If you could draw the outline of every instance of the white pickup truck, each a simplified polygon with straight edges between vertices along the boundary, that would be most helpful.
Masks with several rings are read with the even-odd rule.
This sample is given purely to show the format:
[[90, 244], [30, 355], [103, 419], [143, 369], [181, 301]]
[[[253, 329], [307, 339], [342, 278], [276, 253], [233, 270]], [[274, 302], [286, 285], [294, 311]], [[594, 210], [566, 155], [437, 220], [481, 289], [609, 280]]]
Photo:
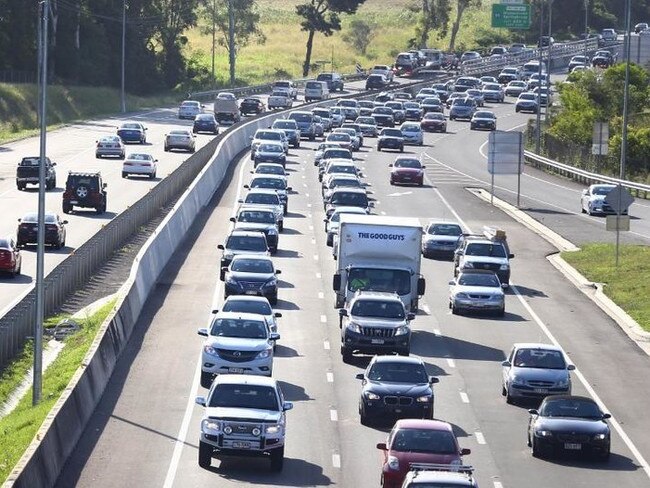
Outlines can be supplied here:
[[274, 82], [272, 89], [272, 91], [276, 91], [278, 89], [288, 91], [290, 96], [293, 100], [297, 100], [298, 90], [294, 82], [289, 80], [279, 80]]
[[290, 93], [288, 89], [275, 88], [271, 94], [268, 99], [267, 105], [269, 109], [282, 109], [291, 108], [293, 104], [293, 100]]
[[392, 68], [387, 65], [376, 65], [370, 70], [370, 74], [379, 74], [383, 75], [387, 82], [392, 82], [394, 74]]

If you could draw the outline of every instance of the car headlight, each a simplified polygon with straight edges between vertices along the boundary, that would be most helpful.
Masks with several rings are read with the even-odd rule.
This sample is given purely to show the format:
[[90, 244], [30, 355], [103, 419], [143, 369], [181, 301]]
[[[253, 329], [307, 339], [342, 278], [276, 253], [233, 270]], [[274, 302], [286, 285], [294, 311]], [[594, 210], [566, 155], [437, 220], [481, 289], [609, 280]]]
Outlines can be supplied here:
[[400, 326], [396, 328], [395, 332], [395, 336], [399, 336], [408, 334], [409, 332], [409, 328], [406, 326]]
[[268, 425], [270, 426], [266, 426], [266, 434], [272, 434], [270, 435], [278, 434], [281, 432], [282, 428], [282, 426], [280, 425]]
[[524, 385], [526, 384], [524, 379], [520, 377], [514, 376], [512, 376], [511, 379], [511, 383], [517, 385]]
[[603, 433], [598, 434], [594, 435], [593, 439], [599, 441], [605, 440], [607, 437], [607, 435]]
[[467, 269], [468, 268], [474, 268], [474, 264], [472, 262], [466, 261], [464, 261], [462, 267]]
[[365, 391], [365, 395], [368, 400], [379, 400], [380, 398], [380, 396], [370, 391], [367, 391], [366, 393]]
[[230, 285], [237, 286], [239, 286], [239, 284], [235, 279], [235, 278], [231, 276], [227, 276], [225, 282]]
[[204, 419], [201, 426], [202, 432], [207, 434], [218, 435], [220, 432], [220, 427], [219, 422], [211, 419]]
[[469, 296], [465, 293], [460, 292], [460, 293], [455, 294], [454, 297], [456, 299], [469, 299]]
[[389, 469], [397, 471], [399, 470], [399, 461], [397, 457], [393, 456], [389, 456], [388, 458], [388, 462], [387, 462]]
[[557, 381], [556, 386], [559, 387], [567, 387], [569, 384], [569, 380], [567, 377], [566, 379], [562, 379]]
[[347, 324], [347, 328], [351, 331], [357, 333], [362, 333], [358, 324], [354, 322], [350, 322]]
[[510, 267], [508, 263], [503, 263], [505, 264], [501, 264], [499, 269], [502, 270], [508, 270]]
[[270, 288], [277, 287], [277, 279], [275, 278], [273, 278], [264, 283], [263, 287], [266, 288]]
[[270, 348], [260, 351], [257, 355], [257, 358], [260, 359], [268, 358], [271, 354], [272, 349]]
[[539, 437], [552, 437], [553, 435], [553, 433], [551, 431], [547, 430], [538, 430], [534, 433]]
[[432, 396], [430, 395], [424, 395], [422, 396], [421, 396], [416, 399], [417, 403], [427, 403], [431, 402], [432, 398]]
[[234, 255], [232, 251], [225, 251], [223, 255], [223, 258], [226, 260], [232, 260], [232, 259]]
[[503, 299], [503, 295], [499, 294], [494, 294], [490, 296], [490, 300], [493, 301], [502, 301]]
[[204, 352], [210, 355], [217, 355], [217, 351], [213, 346], [209, 345], [205, 345], [204, 348]]
[[269, 228], [268, 230], [268, 234], [271, 235], [275, 235], [277, 234], [277, 230], [274, 228]]

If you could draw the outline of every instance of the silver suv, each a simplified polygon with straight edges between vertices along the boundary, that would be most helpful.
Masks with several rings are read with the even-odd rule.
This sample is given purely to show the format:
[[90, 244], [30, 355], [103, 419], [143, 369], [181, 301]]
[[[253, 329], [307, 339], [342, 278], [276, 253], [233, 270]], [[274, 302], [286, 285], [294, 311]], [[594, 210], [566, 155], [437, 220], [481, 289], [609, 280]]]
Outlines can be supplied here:
[[510, 259], [514, 258], [514, 254], [510, 253], [505, 238], [491, 238], [479, 235], [460, 235], [458, 246], [454, 254], [454, 277], [458, 276], [459, 272], [466, 270], [490, 270], [497, 274], [501, 283], [508, 287], [510, 279]]
[[263, 316], [256, 314], [229, 312], [220, 312], [214, 315], [209, 328], [198, 328], [198, 335], [206, 337], [203, 347], [202, 356], [201, 386], [209, 388], [215, 375], [227, 373], [236, 374], [249, 374], [271, 376], [273, 367], [273, 345], [281, 336], [277, 333], [272, 333], [268, 322]]
[[293, 404], [285, 401], [282, 391], [276, 380], [259, 376], [225, 375], [215, 379], [207, 397], [197, 397], [195, 402], [205, 408], [201, 424], [201, 431], [199, 445], [199, 466], [206, 469], [210, 468], [212, 458], [219, 456], [261, 456], [270, 458], [272, 470], [278, 472], [283, 469], [286, 422], [285, 412], [293, 408]]
[[347, 308], [339, 309], [341, 334], [341, 354], [344, 362], [349, 362], [352, 358], [353, 351], [369, 354], [384, 354], [388, 352], [395, 352], [401, 355], [409, 355], [411, 334], [410, 323], [416, 316], [411, 313], [407, 313], [400, 298], [396, 293], [380, 292], [358, 291], [349, 303]]

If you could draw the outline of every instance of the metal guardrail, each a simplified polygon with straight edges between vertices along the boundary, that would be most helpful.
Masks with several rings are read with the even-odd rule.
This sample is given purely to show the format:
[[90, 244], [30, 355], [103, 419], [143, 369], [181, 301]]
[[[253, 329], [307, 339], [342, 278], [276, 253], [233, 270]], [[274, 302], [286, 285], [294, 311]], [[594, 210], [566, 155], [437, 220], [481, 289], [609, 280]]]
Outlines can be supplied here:
[[584, 170], [541, 156], [529, 151], [525, 151], [524, 154], [527, 161], [535, 167], [550, 168], [556, 172], [566, 176], [570, 176], [575, 179], [590, 183], [606, 183], [620, 185], [635, 192], [638, 197], [640, 193], [643, 193], [645, 199], [650, 193], [650, 185], [643, 184], [627, 180], [623, 180], [594, 173]]

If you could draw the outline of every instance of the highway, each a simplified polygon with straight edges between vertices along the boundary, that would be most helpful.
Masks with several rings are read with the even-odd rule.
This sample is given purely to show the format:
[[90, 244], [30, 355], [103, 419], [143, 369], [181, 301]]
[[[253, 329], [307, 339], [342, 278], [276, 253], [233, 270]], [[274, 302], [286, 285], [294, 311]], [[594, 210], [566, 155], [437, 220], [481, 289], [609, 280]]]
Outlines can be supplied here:
[[[451, 315], [447, 307], [451, 262], [423, 260], [427, 290], [413, 327], [412, 353], [422, 356], [431, 374], [441, 377], [436, 389], [436, 417], [453, 423], [461, 445], [473, 451], [464, 461], [475, 466], [478, 483], [483, 488], [601, 487], [636, 488], [650, 485], [650, 443], [650, 421], [646, 414], [650, 377], [639, 373], [649, 368], [650, 360], [603, 312], [559, 273], [545, 258], [555, 250], [548, 242], [465, 190], [469, 187], [489, 187], [485, 160], [480, 152], [488, 133], [471, 131], [467, 122], [451, 121], [448, 135], [426, 134], [424, 147], [409, 147], [405, 153], [422, 155], [427, 166], [427, 184], [421, 188], [389, 186], [389, 165], [397, 153], [376, 152], [372, 138], [356, 156], [375, 199], [374, 214], [418, 217], [423, 223], [434, 217], [458, 218], [468, 230], [479, 230], [484, 224], [504, 228], [515, 256], [505, 318]], [[203, 213], [163, 275], [144, 312], [83, 437], [59, 479], [59, 487], [309, 486], [373, 487], [378, 485], [381, 469], [376, 443], [384, 441], [388, 428], [361, 427], [357, 411], [360, 382], [354, 378], [368, 362], [360, 357], [352, 364], [342, 364], [339, 352], [340, 335], [330, 282], [335, 266], [323, 232], [323, 208], [311, 149], [318, 143], [306, 143], [291, 152], [288, 164], [293, 192], [275, 265], [282, 270], [279, 300], [281, 338], [273, 370], [294, 410], [289, 412], [285, 467], [281, 473], [270, 473], [267, 460], [236, 459], [214, 460], [211, 470], [200, 469], [197, 462], [199, 427], [202, 410], [193, 400], [206, 392], [198, 386], [199, 355], [202, 342], [195, 329], [205, 326], [212, 308], [219, 308], [224, 290], [218, 280], [219, 252], [215, 246], [224, 241], [230, 226], [228, 221], [253, 165], [247, 155], [233, 168], [229, 186]], [[613, 416], [612, 457], [606, 464], [579, 459], [533, 459], [525, 442], [527, 407], [507, 405], [500, 393], [500, 364], [513, 342], [553, 342], [561, 345], [578, 368], [573, 374], [573, 393], [596, 396]], [[522, 181], [522, 204], [535, 217], [576, 244], [607, 239], [602, 218], [581, 216], [578, 199], [582, 186], [527, 169]], [[624, 239], [648, 244], [648, 204], [637, 201], [632, 208], [633, 232]], [[527, 122], [528, 115], [515, 114], [511, 103], [495, 107], [501, 129], [517, 129]], [[512, 202], [515, 177], [498, 177], [497, 195]]]

